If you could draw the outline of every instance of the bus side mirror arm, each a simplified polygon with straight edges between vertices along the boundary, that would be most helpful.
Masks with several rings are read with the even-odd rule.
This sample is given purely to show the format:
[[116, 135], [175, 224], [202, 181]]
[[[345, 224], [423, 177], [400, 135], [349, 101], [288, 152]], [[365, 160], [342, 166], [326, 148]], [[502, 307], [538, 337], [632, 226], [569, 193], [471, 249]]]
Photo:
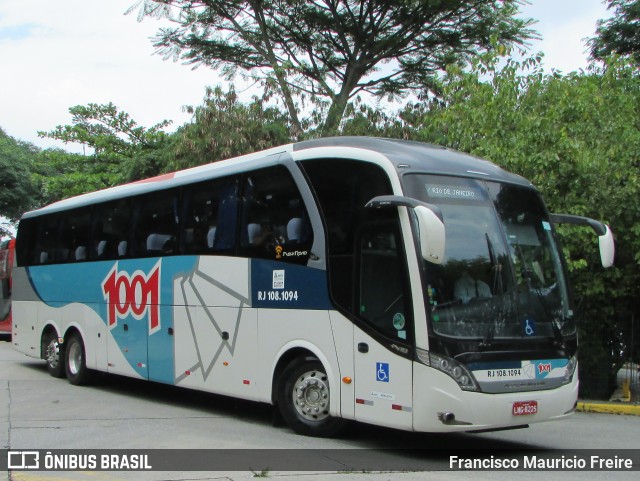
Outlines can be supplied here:
[[442, 212], [437, 206], [419, 201], [415, 199], [399, 196], [380, 196], [372, 199], [364, 206], [368, 208], [374, 208], [397, 207], [402, 206], [411, 208], [417, 221], [419, 246], [422, 257], [427, 261], [434, 264], [440, 264], [444, 261], [445, 245], [445, 230]]
[[608, 225], [590, 218], [580, 216], [564, 214], [550, 214], [550, 220], [555, 224], [563, 223], [568, 224], [588, 226], [592, 228], [599, 237], [599, 247], [602, 266], [606, 268], [613, 266], [615, 254], [615, 245], [612, 232]]

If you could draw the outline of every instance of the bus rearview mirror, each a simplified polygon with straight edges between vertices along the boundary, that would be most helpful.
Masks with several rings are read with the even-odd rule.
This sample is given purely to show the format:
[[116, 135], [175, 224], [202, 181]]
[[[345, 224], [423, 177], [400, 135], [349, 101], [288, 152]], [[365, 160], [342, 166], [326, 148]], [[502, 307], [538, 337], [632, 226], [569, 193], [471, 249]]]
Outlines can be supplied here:
[[427, 261], [436, 264], [440, 264], [444, 261], [445, 243], [445, 230], [442, 212], [437, 206], [419, 201], [415, 199], [401, 196], [389, 195], [385, 196], [379, 196], [372, 199], [364, 206], [367, 208], [379, 208], [398, 207], [402, 206], [412, 209], [416, 216], [418, 227], [418, 239], [421, 255]]
[[554, 213], [550, 215], [550, 219], [553, 223], [560, 224], [560, 223], [587, 226], [591, 227], [596, 233], [599, 239], [599, 247], [602, 266], [605, 268], [613, 267], [615, 254], [615, 245], [613, 235], [608, 225], [596, 220], [589, 218], [580, 216], [564, 214], [556, 214]]
[[425, 260], [434, 264], [440, 264], [444, 261], [445, 245], [445, 228], [441, 219], [431, 210], [424, 206], [417, 206], [413, 209], [417, 218], [419, 231], [418, 236], [421, 255]]
[[604, 235], [599, 236], [599, 247], [602, 266], [606, 268], [613, 266], [614, 262], [615, 252], [615, 246], [612, 232], [607, 224], [605, 225], [606, 231]]

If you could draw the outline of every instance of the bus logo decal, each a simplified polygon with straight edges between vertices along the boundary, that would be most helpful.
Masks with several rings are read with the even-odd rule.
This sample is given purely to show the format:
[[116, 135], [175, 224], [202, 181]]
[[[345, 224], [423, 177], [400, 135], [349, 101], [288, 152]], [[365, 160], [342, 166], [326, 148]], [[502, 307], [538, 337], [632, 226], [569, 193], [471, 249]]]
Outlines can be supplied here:
[[107, 324], [110, 329], [116, 328], [118, 318], [123, 319], [130, 315], [139, 320], [148, 315], [149, 336], [160, 329], [159, 298], [160, 260], [147, 275], [142, 270], [136, 270], [131, 276], [125, 271], [118, 271], [117, 261], [102, 284], [103, 294], [108, 306], [108, 313]]
[[551, 363], [540, 363], [542, 364], [538, 364], [538, 373], [541, 375], [547, 373], [551, 373], [552, 368]]

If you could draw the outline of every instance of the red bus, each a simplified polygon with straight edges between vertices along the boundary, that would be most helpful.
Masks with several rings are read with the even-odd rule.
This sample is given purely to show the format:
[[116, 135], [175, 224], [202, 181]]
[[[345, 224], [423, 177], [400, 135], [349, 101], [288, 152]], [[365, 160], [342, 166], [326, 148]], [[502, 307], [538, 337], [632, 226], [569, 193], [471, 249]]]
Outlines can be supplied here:
[[11, 324], [12, 320], [11, 311], [11, 272], [14, 261], [14, 255], [15, 239], [0, 241], [0, 334], [11, 332]]

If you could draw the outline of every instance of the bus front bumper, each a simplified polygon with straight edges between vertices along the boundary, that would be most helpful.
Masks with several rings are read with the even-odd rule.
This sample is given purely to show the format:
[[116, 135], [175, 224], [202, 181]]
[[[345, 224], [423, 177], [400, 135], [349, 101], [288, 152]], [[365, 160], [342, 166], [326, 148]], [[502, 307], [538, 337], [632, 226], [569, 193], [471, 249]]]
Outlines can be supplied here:
[[479, 392], [463, 391], [453, 379], [437, 370], [416, 363], [414, 374], [413, 426], [415, 431], [426, 432], [458, 432], [516, 428], [539, 422], [560, 419], [570, 416], [575, 410], [578, 396], [578, 380], [577, 371], [570, 383], [554, 389], [544, 390], [490, 394]]

